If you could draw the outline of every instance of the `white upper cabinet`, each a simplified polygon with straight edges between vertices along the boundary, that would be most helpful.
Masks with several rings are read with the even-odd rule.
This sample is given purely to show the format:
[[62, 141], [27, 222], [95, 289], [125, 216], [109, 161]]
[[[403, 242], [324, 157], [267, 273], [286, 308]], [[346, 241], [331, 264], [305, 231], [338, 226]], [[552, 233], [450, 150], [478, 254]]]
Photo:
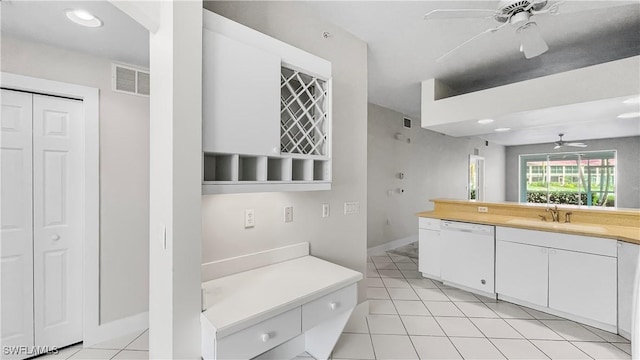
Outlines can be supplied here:
[[203, 34], [203, 59], [203, 137], [203, 152], [208, 153], [238, 153], [256, 155], [280, 155], [280, 131], [279, 126], [280, 100], [280, 77], [281, 61], [278, 56], [211, 31], [205, 30]]
[[203, 169], [203, 194], [250, 192], [307, 190], [329, 190], [331, 182], [331, 63], [323, 59], [207, 10], [203, 10]]

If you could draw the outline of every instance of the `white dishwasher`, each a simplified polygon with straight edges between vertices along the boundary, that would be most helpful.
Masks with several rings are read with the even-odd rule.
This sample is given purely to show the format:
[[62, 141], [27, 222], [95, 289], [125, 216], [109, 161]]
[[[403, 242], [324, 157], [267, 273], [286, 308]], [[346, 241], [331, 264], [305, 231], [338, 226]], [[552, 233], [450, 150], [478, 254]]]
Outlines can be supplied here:
[[441, 237], [442, 251], [441, 274], [442, 281], [470, 291], [486, 295], [495, 296], [495, 227], [493, 226], [459, 222], [443, 220], [441, 224]]

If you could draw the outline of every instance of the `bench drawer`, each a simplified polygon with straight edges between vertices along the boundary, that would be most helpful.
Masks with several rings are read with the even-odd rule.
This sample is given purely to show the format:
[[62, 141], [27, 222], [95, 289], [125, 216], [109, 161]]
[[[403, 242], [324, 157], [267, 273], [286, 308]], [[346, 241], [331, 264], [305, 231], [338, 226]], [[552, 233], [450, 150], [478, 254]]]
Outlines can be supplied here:
[[335, 315], [355, 307], [357, 303], [357, 284], [353, 284], [308, 303], [302, 306], [302, 331], [305, 331]]
[[217, 359], [250, 359], [284, 342], [293, 338], [301, 333], [301, 308], [298, 307], [294, 309], [222, 338], [217, 341]]

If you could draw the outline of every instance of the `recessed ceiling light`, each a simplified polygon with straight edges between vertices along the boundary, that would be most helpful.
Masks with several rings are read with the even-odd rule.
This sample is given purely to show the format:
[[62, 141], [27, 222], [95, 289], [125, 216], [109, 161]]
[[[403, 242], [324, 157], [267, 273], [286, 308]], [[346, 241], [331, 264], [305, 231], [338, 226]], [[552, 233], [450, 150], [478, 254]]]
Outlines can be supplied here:
[[625, 104], [636, 104], [640, 103], [640, 96], [635, 97], [631, 98], [630, 98], [622, 102]]
[[627, 113], [624, 113], [617, 116], [619, 118], [625, 119], [630, 118], [640, 117], [640, 112], [631, 112]]
[[103, 25], [102, 21], [98, 18], [90, 13], [84, 10], [80, 9], [66, 9], [65, 12], [68, 19], [75, 23], [83, 26], [92, 27], [99, 27]]
[[509, 128], [497, 128], [493, 131], [499, 132], [503, 132], [508, 131], [511, 129]]
[[489, 124], [495, 121], [492, 119], [482, 119], [477, 121], [478, 123], [484, 125]]

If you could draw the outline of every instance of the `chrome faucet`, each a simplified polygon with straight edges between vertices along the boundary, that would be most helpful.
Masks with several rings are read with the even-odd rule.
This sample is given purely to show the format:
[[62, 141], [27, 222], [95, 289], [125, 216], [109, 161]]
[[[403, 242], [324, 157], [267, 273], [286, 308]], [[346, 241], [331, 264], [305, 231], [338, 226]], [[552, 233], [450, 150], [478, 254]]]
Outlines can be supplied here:
[[547, 208], [546, 207], [545, 212], [551, 212], [552, 222], [559, 222], [559, 212], [557, 208], [557, 205], [555, 205], [554, 208]]

